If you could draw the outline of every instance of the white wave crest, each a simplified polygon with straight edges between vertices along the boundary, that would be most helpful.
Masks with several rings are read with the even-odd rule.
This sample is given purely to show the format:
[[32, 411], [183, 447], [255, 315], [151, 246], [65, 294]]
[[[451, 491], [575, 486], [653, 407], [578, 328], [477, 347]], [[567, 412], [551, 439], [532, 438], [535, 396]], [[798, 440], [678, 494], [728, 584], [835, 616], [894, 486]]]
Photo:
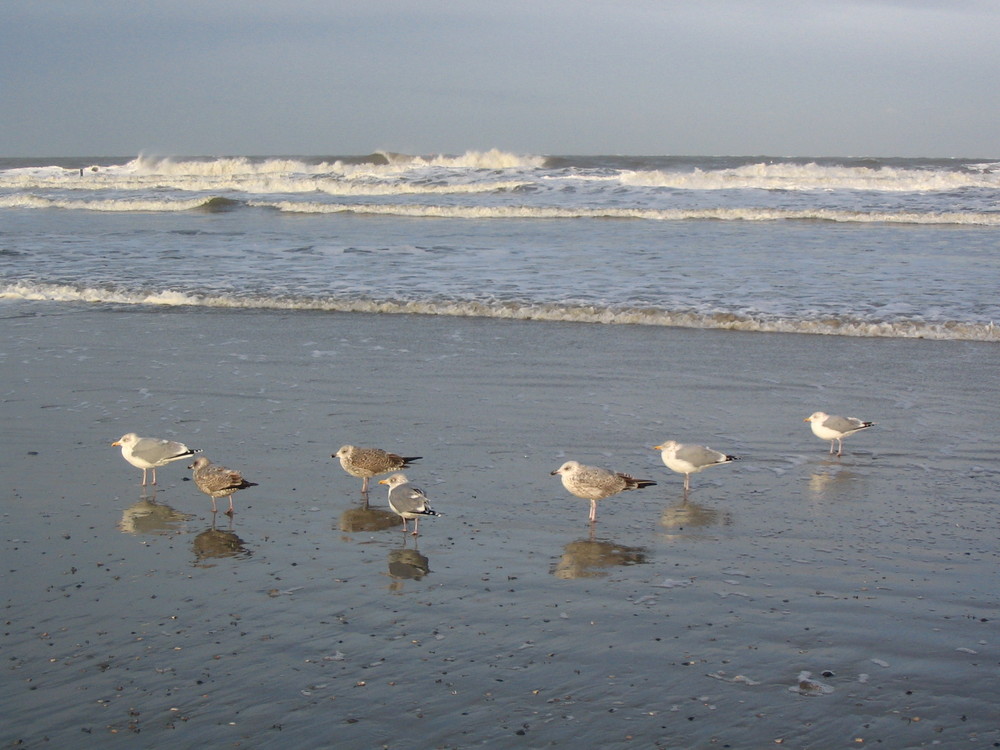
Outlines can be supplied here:
[[534, 155], [521, 155], [496, 149], [483, 151], [470, 150], [459, 156], [438, 155], [434, 156], [415, 156], [385, 152], [379, 152], [393, 167], [413, 169], [431, 166], [458, 169], [488, 169], [492, 170], [515, 169], [541, 169], [545, 163], [545, 157]]
[[831, 166], [812, 163], [782, 163], [776, 164], [758, 163], [729, 169], [681, 171], [625, 171], [619, 176], [622, 184], [634, 187], [664, 187], [689, 190], [755, 189], [801, 191], [854, 190], [888, 192], [946, 192], [970, 187], [996, 189], [1000, 188], [1000, 174], [989, 170], [963, 171], [900, 168], [885, 166], [874, 168], [862, 166]]
[[107, 212], [177, 212], [209, 207], [223, 199], [211, 196], [200, 196], [195, 198], [162, 200], [133, 198], [129, 199], [89, 200], [78, 200], [51, 198], [29, 194], [0, 197], [0, 208], [62, 209]]
[[0, 285], [0, 301], [44, 301], [125, 305], [150, 305], [269, 310], [403, 314], [474, 317], [514, 320], [589, 323], [617, 325], [642, 325], [739, 331], [871, 337], [1000, 342], [1000, 328], [993, 323], [902, 321], [870, 321], [848, 318], [795, 319], [791, 318], [761, 318], [725, 312], [710, 313], [634, 308], [625, 309], [565, 304], [530, 304], [511, 302], [377, 300], [361, 298], [309, 298], [254, 296], [206, 295], [170, 290], [144, 292], [54, 284], [18, 282]]
[[592, 208], [579, 207], [569, 208], [519, 205], [515, 206], [457, 206], [402, 204], [354, 204], [286, 201], [251, 201], [248, 205], [274, 208], [287, 213], [348, 213], [432, 218], [471, 219], [632, 219], [659, 221], [677, 221], [702, 220], [763, 222], [776, 221], [824, 221], [842, 223], [883, 223], [900, 224], [1000, 226], [1000, 213], [916, 212], [855, 211], [824, 209], [715, 208], [699, 209]]

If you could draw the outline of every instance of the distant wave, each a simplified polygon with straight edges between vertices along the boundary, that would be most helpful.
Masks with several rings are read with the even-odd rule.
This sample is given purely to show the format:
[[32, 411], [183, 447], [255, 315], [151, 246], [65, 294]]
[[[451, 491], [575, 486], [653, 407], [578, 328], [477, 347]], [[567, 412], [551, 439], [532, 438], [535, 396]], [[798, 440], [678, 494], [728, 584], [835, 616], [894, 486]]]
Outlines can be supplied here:
[[[692, 209], [603, 208], [515, 205], [511, 206], [349, 203], [327, 203], [315, 201], [293, 201], [239, 200], [208, 194], [190, 198], [152, 199], [128, 198], [101, 200], [88, 200], [46, 197], [32, 194], [0, 196], [0, 208], [51, 209], [109, 212], [147, 212], [222, 211], [244, 207], [270, 209], [288, 213], [315, 214], [340, 214], [347, 213], [422, 218], [487, 220], [492, 219], [629, 219], [655, 221], [683, 221], [700, 220], [761, 222], [784, 221], [815, 221], [864, 224], [881, 223], [894, 224], [1000, 226], [1000, 213], [966, 212], [857, 211], [822, 209], [720, 208]], [[507, 184], [493, 183], [488, 190], [514, 189], [516, 183]]]
[[887, 192], [938, 192], [972, 188], [1000, 189], [1000, 174], [984, 169], [974, 171], [962, 170], [919, 169], [882, 166], [876, 167], [841, 165], [823, 165], [811, 163], [759, 163], [717, 170], [666, 171], [662, 170], [624, 172], [620, 178], [622, 184], [635, 187], [662, 187], [691, 190], [721, 190], [746, 189], [801, 191], [852, 190]]
[[176, 158], [141, 155], [122, 164], [73, 169], [53, 165], [0, 169], [0, 189], [142, 190], [169, 189], [215, 193], [229, 191], [259, 194], [322, 192], [334, 195], [377, 195], [489, 191], [510, 186], [604, 182], [632, 189], [661, 188], [696, 191], [751, 190], [799, 192], [834, 191], [868, 191], [882, 193], [949, 193], [967, 189], [1000, 190], [1000, 166], [994, 163], [953, 163], [945, 161], [853, 160], [826, 162], [801, 160], [673, 159], [666, 157], [548, 157], [512, 153], [494, 149], [461, 154], [426, 156], [381, 152], [362, 157], [318, 158], [263, 157]]
[[853, 211], [826, 209], [711, 208], [703, 209], [595, 208], [576, 207], [570, 208], [535, 206], [455, 206], [404, 204], [348, 204], [284, 201], [250, 201], [249, 205], [275, 208], [288, 213], [345, 213], [386, 215], [412, 217], [464, 219], [636, 219], [660, 221], [711, 220], [726, 221], [822, 221], [844, 223], [888, 223], [899, 224], [1000, 226], [1000, 213], [965, 212], [909, 212]]
[[292, 297], [204, 295], [164, 290], [149, 293], [69, 285], [18, 282], [0, 285], [0, 300], [21, 301], [41, 301], [146, 306], [182, 306], [215, 308], [452, 316], [489, 318], [528, 321], [532, 320], [627, 325], [643, 325], [758, 332], [830, 335], [859, 337], [912, 338], [1000, 342], [1000, 328], [993, 323], [927, 322], [916, 320], [882, 321], [825, 317], [814, 319], [762, 318], [725, 312], [707, 313], [635, 308], [622, 309], [568, 304], [528, 304], [509, 302], [375, 300], [360, 298], [300, 298]]
[[52, 198], [29, 194], [0, 197], [0, 208], [17, 208], [81, 210], [107, 212], [178, 212], [198, 209], [209, 210], [217, 210], [236, 207], [240, 203], [218, 196], [205, 195], [187, 199], [141, 199], [137, 198], [98, 200], [77, 200], [61, 198]]

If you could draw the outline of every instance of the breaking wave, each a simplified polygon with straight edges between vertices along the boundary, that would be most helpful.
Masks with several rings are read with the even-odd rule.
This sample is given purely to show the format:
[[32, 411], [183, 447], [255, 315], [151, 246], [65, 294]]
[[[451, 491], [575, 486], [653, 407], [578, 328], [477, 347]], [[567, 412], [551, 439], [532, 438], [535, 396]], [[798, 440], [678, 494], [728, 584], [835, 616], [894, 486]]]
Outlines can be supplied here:
[[617, 308], [575, 304], [425, 300], [380, 300], [367, 298], [242, 296], [199, 294], [169, 290], [142, 292], [96, 287], [20, 282], [0, 286], [0, 301], [47, 301], [125, 306], [160, 306], [322, 312], [456, 316], [528, 321], [566, 322], [615, 325], [640, 325], [773, 333], [1000, 342], [1000, 328], [993, 323], [931, 322], [916, 320], [870, 321], [851, 317], [802, 319], [776, 317], [764, 318], [730, 312], [709, 312], [675, 311], [650, 308]]
[[284, 212], [325, 214], [347, 213], [432, 218], [465, 219], [635, 219], [659, 221], [678, 221], [701, 220], [764, 222], [771, 221], [820, 221], [840, 223], [876, 223], [942, 225], [1000, 226], [1000, 213], [974, 212], [924, 212], [855, 211], [828, 209], [776, 209], [749, 207], [735, 208], [682, 209], [553, 207], [521, 205], [505, 206], [452, 206], [409, 204], [358, 204], [282, 201], [249, 201], [248, 205], [274, 208]]

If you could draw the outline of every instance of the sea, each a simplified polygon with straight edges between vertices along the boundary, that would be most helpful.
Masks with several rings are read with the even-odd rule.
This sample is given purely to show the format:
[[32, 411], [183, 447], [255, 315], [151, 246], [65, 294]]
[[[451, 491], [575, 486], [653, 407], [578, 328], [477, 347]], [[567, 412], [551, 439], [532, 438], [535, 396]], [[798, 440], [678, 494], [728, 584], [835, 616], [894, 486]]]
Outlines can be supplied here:
[[357, 156], [83, 157], [0, 159], [0, 300], [105, 305], [401, 313], [845, 336], [1000, 341], [1000, 159], [629, 156], [550, 156], [487, 150], [454, 155], [421, 156], [383, 152]]

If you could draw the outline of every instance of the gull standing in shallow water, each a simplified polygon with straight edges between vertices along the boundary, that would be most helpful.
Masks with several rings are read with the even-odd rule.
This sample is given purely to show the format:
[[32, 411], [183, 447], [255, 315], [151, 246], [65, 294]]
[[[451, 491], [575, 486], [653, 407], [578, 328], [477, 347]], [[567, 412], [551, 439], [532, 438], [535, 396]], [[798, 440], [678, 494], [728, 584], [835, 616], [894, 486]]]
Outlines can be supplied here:
[[441, 515], [433, 510], [428, 503], [428, 499], [423, 491], [410, 484], [405, 474], [396, 473], [385, 479], [379, 480], [379, 484], [385, 484], [389, 486], [388, 502], [391, 509], [403, 519], [403, 532], [407, 532], [407, 519], [414, 519], [414, 528], [412, 535], [416, 536], [419, 532], [419, 520], [422, 515], [437, 516]]
[[143, 471], [142, 487], [147, 485], [147, 470], [152, 469], [152, 485], [157, 485], [156, 468], [201, 452], [201, 449], [191, 449], [179, 442], [156, 438], [139, 437], [136, 433], [127, 433], [110, 445], [120, 447], [124, 459], [134, 466]]
[[372, 477], [393, 472], [407, 467], [413, 462], [419, 460], [420, 456], [406, 457], [377, 448], [362, 448], [351, 445], [344, 445], [330, 457], [338, 458], [343, 469], [350, 475], [363, 478], [362, 494], [368, 493], [369, 479]]
[[720, 452], [705, 446], [678, 443], [677, 441], [669, 440], [660, 445], [654, 446], [653, 450], [661, 450], [661, 457], [665, 465], [672, 470], [678, 473], [684, 474], [684, 491], [689, 490], [690, 475], [710, 467], [740, 460], [738, 457]]
[[821, 439], [830, 441], [830, 454], [834, 452], [834, 441], [838, 444], [837, 456], [842, 456], [842, 440], [855, 433], [873, 426], [877, 423], [870, 421], [863, 421], [854, 417], [831, 416], [820, 410], [802, 420], [811, 423], [812, 432]]
[[210, 496], [212, 503], [212, 513], [217, 512], [216, 497], [229, 497], [229, 508], [225, 513], [230, 516], [234, 516], [234, 512], [232, 495], [238, 490], [258, 485], [245, 479], [240, 472], [219, 465], [213, 464], [205, 457], [198, 457], [188, 468], [193, 470], [193, 478], [197, 486], [201, 491]]
[[550, 475], [561, 475], [562, 484], [573, 495], [590, 501], [589, 521], [593, 524], [596, 520], [597, 501], [627, 490], [631, 490], [656, 485], [654, 481], [637, 479], [627, 474], [615, 472], [597, 467], [580, 464], [576, 461], [567, 461], [559, 468], [550, 472]]

